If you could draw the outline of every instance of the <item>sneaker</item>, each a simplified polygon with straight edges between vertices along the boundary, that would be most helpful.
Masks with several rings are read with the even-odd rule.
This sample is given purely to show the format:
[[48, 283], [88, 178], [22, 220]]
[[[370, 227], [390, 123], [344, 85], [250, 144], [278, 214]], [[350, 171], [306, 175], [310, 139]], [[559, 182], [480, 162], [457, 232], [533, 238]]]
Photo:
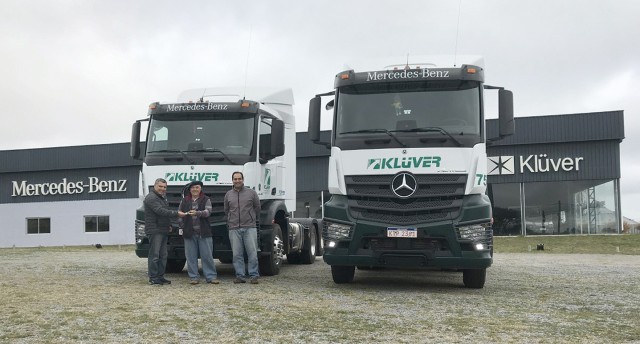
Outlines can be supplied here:
[[162, 283], [163, 284], [171, 284], [171, 281], [163, 277], [159, 279]]
[[190, 282], [191, 285], [196, 285], [200, 283], [199, 280], [195, 279], [192, 279]]
[[246, 283], [246, 280], [242, 278], [238, 277], [236, 277], [233, 282], [234, 284], [245, 283]]
[[208, 284], [217, 284], [221, 283], [218, 281], [220, 280], [215, 279], [207, 281]]
[[258, 278], [257, 277], [253, 277], [250, 279], [250, 283], [253, 284], [259, 284]]
[[163, 285], [162, 281], [159, 279], [150, 279], [149, 282], [150, 285]]

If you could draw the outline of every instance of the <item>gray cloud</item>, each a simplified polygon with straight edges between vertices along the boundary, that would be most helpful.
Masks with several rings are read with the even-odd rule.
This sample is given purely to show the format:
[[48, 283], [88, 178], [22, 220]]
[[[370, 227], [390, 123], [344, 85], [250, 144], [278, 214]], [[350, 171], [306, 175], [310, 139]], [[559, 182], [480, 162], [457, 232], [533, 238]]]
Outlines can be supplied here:
[[[640, 220], [640, 213], [633, 205], [640, 203], [640, 169], [634, 150], [640, 143], [635, 133], [640, 128], [638, 86], [640, 47], [636, 42], [640, 32], [637, 22], [640, 4], [632, 1], [477, 1], [463, 0], [459, 16], [457, 1], [328, 1], [312, 3], [301, 1], [249, 1], [237, 2], [205, 1], [176, 2], [170, 1], [8, 1], [0, 2], [0, 62], [2, 114], [7, 124], [0, 127], [0, 149], [10, 149], [117, 142], [127, 142], [131, 123], [145, 116], [147, 104], [155, 100], [171, 101], [184, 89], [206, 86], [243, 85], [293, 87], [297, 103], [298, 131], [306, 131], [307, 102], [314, 94], [331, 90], [334, 76], [346, 62], [386, 56], [432, 54], [479, 54], [485, 57], [487, 83], [505, 86], [514, 91], [517, 116], [530, 116], [624, 109], [626, 134], [622, 147], [623, 214]], [[322, 127], [331, 127], [327, 117]]]

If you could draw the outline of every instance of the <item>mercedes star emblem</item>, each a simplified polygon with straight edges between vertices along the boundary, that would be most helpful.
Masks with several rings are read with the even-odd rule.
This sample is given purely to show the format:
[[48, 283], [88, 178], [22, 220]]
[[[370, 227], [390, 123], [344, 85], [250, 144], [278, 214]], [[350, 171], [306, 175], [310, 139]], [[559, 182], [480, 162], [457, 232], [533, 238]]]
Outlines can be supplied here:
[[401, 198], [407, 198], [414, 194], [417, 189], [417, 182], [415, 178], [411, 173], [407, 172], [401, 172], [396, 175], [393, 179], [391, 185], [392, 192], [397, 196]]

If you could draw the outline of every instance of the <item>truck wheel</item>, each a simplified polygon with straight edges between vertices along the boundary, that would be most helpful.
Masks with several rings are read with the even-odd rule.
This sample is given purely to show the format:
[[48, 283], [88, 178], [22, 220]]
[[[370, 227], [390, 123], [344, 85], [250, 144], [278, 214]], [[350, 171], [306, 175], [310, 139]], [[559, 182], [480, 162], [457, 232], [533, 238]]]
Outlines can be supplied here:
[[271, 276], [279, 274], [281, 264], [284, 258], [283, 236], [282, 231], [279, 225], [274, 223], [272, 229], [271, 240], [272, 246], [270, 251], [268, 255], [260, 256], [259, 259], [259, 266], [260, 274], [266, 276]]
[[301, 255], [301, 259], [303, 264], [312, 264], [315, 262], [317, 241], [315, 227], [311, 226], [308, 231], [309, 236], [308, 239], [308, 245], [305, 245], [305, 249], [302, 250]]
[[348, 283], [352, 282], [354, 277], [355, 271], [355, 266], [338, 266], [332, 265], [331, 268], [332, 276], [335, 283], [340, 284]]
[[169, 273], [178, 273], [182, 271], [185, 265], [186, 261], [185, 259], [169, 259], [171, 260], [167, 260], [166, 267], [165, 271]]
[[463, 282], [466, 288], [471, 288], [478, 289], [483, 288], [486, 278], [486, 268], [482, 269], [467, 269], [463, 270]]
[[232, 258], [218, 258], [218, 259], [221, 263], [228, 264], [232, 263]]

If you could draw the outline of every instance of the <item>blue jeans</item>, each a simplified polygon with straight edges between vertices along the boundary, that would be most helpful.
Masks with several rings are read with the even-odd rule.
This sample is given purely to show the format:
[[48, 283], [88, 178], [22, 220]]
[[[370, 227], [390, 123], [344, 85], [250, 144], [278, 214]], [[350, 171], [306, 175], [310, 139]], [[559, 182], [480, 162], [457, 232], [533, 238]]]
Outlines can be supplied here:
[[213, 257], [213, 242], [212, 237], [201, 237], [198, 235], [194, 235], [190, 238], [184, 238], [185, 252], [187, 263], [187, 269], [190, 279], [199, 279], [198, 264], [198, 256], [200, 256], [202, 264], [203, 274], [206, 280], [210, 281], [217, 278], [217, 273]]
[[148, 255], [148, 271], [149, 279], [154, 280], [164, 278], [165, 271], [166, 267], [167, 257], [167, 244], [168, 234], [159, 233], [157, 234], [150, 234], [149, 239], [150, 245]]
[[240, 278], [245, 277], [245, 270], [244, 253], [246, 252], [248, 259], [248, 275], [253, 278], [259, 276], [258, 268], [257, 245], [257, 230], [254, 226], [253, 228], [241, 228], [229, 230], [229, 237], [233, 253], [233, 265], [235, 270], [236, 276]]

